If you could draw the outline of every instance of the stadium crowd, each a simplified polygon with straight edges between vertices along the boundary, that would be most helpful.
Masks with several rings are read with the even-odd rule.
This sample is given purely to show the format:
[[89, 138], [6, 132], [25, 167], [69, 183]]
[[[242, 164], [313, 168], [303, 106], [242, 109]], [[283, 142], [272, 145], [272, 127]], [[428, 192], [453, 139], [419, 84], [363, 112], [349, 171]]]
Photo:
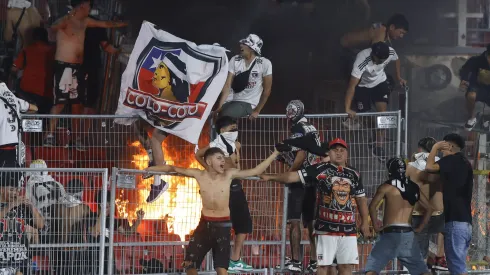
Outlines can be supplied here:
[[[245, 262], [241, 254], [246, 235], [252, 232], [252, 220], [240, 179], [259, 175], [263, 180], [289, 184], [288, 218], [290, 229], [291, 254], [285, 261], [285, 268], [292, 272], [308, 271], [320, 274], [352, 274], [354, 266], [359, 263], [357, 236], [358, 227], [365, 240], [372, 238], [371, 224], [378, 236], [365, 267], [366, 274], [379, 274], [391, 259], [398, 258], [411, 274], [430, 274], [431, 269], [448, 270], [453, 274], [467, 274], [466, 261], [472, 230], [471, 204], [473, 181], [473, 172], [470, 164], [461, 151], [465, 146], [464, 138], [456, 134], [448, 134], [441, 142], [425, 136], [419, 142], [417, 151], [408, 163], [398, 157], [389, 157], [383, 147], [387, 131], [380, 129], [373, 132], [372, 155], [386, 165], [389, 178], [378, 186], [376, 193], [368, 205], [360, 173], [348, 164], [349, 144], [339, 136], [321, 142], [317, 128], [305, 118], [305, 105], [299, 100], [293, 100], [286, 106], [286, 116], [291, 121], [290, 138], [276, 144], [274, 152], [255, 168], [241, 170], [237, 119], [245, 117], [256, 119], [266, 104], [272, 89], [272, 62], [261, 55], [262, 39], [253, 33], [240, 41], [240, 53], [230, 59], [227, 79], [216, 107], [216, 138], [195, 154], [204, 170], [166, 165], [161, 145], [167, 134], [154, 128], [141, 136], [150, 160], [149, 172], [174, 172], [195, 178], [199, 184], [203, 206], [201, 218], [189, 241], [183, 266], [188, 274], [196, 274], [209, 249], [213, 252], [214, 267], [218, 274], [252, 272], [254, 268]], [[124, 27], [125, 23], [100, 21], [90, 17], [91, 0], [71, 0], [72, 10], [49, 27], [56, 32], [56, 48], [49, 43], [47, 28], [39, 26], [33, 27], [31, 40], [23, 33], [24, 44], [10, 71], [17, 77], [22, 70], [19, 87], [0, 84], [0, 114], [0, 167], [20, 167], [24, 162], [17, 157], [21, 147], [18, 134], [22, 127], [19, 113], [33, 112], [59, 114], [68, 104], [74, 114], [92, 113], [100, 92], [98, 73], [100, 48], [109, 53], [118, 53], [108, 42], [104, 28]], [[0, 213], [2, 228], [0, 252], [0, 274], [28, 274], [35, 251], [28, 250], [29, 244], [83, 242], [69, 237], [86, 236], [93, 242], [108, 236], [110, 211], [101, 211], [102, 191], [96, 197], [97, 209], [90, 209], [80, 193], [68, 192], [61, 183], [46, 172], [25, 174], [26, 184], [18, 173], [5, 171], [2, 175], [0, 190]], [[344, 124], [349, 129], [363, 127], [356, 119], [357, 113], [370, 111], [373, 105], [376, 112], [387, 111], [390, 94], [395, 85], [407, 85], [400, 72], [400, 60], [390, 41], [402, 38], [409, 30], [409, 23], [402, 14], [395, 14], [385, 24], [377, 23], [358, 33], [349, 33], [342, 38], [341, 45], [351, 47], [364, 43], [371, 44], [356, 55], [345, 97], [345, 111], [351, 120]], [[118, 221], [112, 229], [122, 234], [135, 234], [146, 213], [139, 211], [136, 222]], [[305, 269], [300, 258], [301, 225], [307, 228], [310, 241], [310, 260]], [[168, 184], [155, 175], [147, 202], [152, 203], [167, 190]], [[74, 251], [57, 251], [51, 259], [68, 264], [59, 264], [56, 273], [67, 272]], [[276, 159], [289, 166], [288, 172], [275, 175], [263, 174]], [[79, 120], [72, 124], [76, 150], [85, 150]], [[44, 146], [57, 145], [53, 133], [58, 122], [52, 118], [44, 138]], [[428, 265], [430, 235], [438, 235], [438, 247], [433, 264]], [[393, 60], [397, 69], [395, 78], [388, 77], [384, 69]], [[101, 264], [95, 252], [89, 259], [91, 268]], [[32, 161], [31, 168], [47, 168], [42, 160]], [[384, 200], [384, 218], [379, 222], [377, 210]], [[464, 78], [464, 85], [473, 87], [478, 79]], [[235, 234], [233, 250], [230, 244], [232, 227]], [[106, 233], [99, 228], [105, 218]], [[149, 126], [139, 124], [138, 131]], [[360, 214], [360, 222], [356, 221], [356, 212]]]

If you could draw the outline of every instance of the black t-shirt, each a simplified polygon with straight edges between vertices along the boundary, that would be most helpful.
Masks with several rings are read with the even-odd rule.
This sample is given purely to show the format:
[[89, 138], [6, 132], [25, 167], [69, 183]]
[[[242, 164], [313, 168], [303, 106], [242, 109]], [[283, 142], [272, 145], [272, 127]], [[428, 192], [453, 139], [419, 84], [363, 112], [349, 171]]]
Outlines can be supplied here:
[[406, 181], [402, 181], [397, 179], [393, 179], [391, 180], [387, 180], [384, 184], [392, 185], [393, 186], [398, 189], [403, 199], [409, 202], [412, 206], [416, 204], [416, 202], [418, 202], [420, 198], [420, 189], [418, 185], [412, 181], [408, 179]]
[[[22, 270], [27, 270], [29, 266], [29, 260], [30, 256], [28, 250], [29, 243], [25, 231], [25, 225], [33, 226], [33, 216], [31, 208], [23, 204], [10, 210], [0, 221], [0, 268], [12, 267], [16, 267]], [[2, 211], [5, 207], [9, 207], [7, 203], [0, 203], [0, 208]]]
[[[293, 124], [290, 129], [291, 133], [290, 139], [298, 138], [303, 137], [308, 135], [312, 135], [317, 145], [320, 146], [321, 144], [318, 132], [315, 126], [309, 123], [306, 119], [303, 119], [298, 122]], [[291, 151], [282, 153], [280, 158], [284, 162], [290, 166], [292, 166], [297, 153], [301, 149], [295, 148]], [[306, 152], [306, 158], [303, 164], [303, 168], [319, 163], [321, 160], [321, 158], [311, 153]]]
[[353, 167], [342, 167], [329, 163], [320, 163], [301, 169], [298, 173], [303, 184], [311, 183], [315, 183], [317, 188], [317, 200], [315, 228], [316, 234], [355, 236], [356, 234], [355, 205], [353, 201], [355, 197], [363, 197], [365, 194], [360, 175]]
[[83, 63], [86, 68], [99, 68], [101, 64], [101, 45], [100, 47], [101, 42], [108, 41], [107, 32], [106, 34], [106, 29], [102, 28], [87, 28], [86, 30], [84, 48], [84, 63]]
[[472, 223], [471, 206], [473, 183], [473, 170], [471, 165], [461, 152], [453, 155], [449, 155], [442, 158], [437, 162], [440, 168], [440, 175], [443, 186], [443, 198], [445, 217], [445, 222], [450, 222], [455, 221]]

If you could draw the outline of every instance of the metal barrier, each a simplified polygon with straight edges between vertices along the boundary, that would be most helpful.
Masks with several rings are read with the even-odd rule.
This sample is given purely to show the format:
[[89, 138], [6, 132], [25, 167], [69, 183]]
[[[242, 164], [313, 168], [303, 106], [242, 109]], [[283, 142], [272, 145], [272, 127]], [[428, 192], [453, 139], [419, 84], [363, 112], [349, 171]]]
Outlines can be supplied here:
[[[148, 158], [133, 126], [124, 126], [112, 123], [116, 116], [57, 116], [23, 115], [24, 123], [28, 130], [21, 136], [27, 148], [27, 164], [40, 157], [44, 158], [50, 167], [118, 167], [112, 173], [110, 213], [114, 213], [109, 221], [110, 234], [106, 248], [113, 252], [106, 257], [108, 262], [113, 262], [114, 266], [106, 265], [107, 270], [113, 269], [114, 273], [135, 274], [154, 270], [159, 267], [153, 259], [161, 263], [165, 272], [181, 272], [180, 266], [184, 256], [184, 244], [199, 220], [201, 203], [197, 184], [194, 180], [176, 176], [162, 176], [169, 184], [169, 190], [153, 204], [145, 203], [152, 179], [143, 180], [140, 175], [147, 166]], [[349, 145], [349, 164], [359, 169], [363, 178], [363, 183], [368, 197], [372, 197], [378, 185], [385, 180], [387, 175], [384, 163], [372, 155], [372, 143], [377, 140], [384, 147], [386, 158], [400, 155], [402, 145], [401, 116], [399, 112], [358, 114], [361, 127], [346, 129], [346, 114], [308, 115], [309, 121], [318, 129], [323, 140], [329, 140], [338, 137], [345, 139]], [[285, 218], [288, 190], [277, 184], [267, 184], [251, 179], [243, 182], [255, 228], [246, 241], [243, 253], [244, 260], [256, 268], [255, 273], [278, 272], [273, 266], [284, 264], [284, 256], [289, 254], [289, 239]], [[275, 143], [289, 137], [290, 122], [282, 115], [262, 115], [256, 120], [243, 119], [239, 121], [239, 140], [242, 144], [241, 165], [244, 169], [253, 167], [269, 155]], [[175, 137], [171, 136], [162, 144], [168, 163], [186, 167], [200, 167], [193, 157], [195, 146]], [[45, 130], [48, 122], [52, 118], [60, 118], [56, 136], [59, 143], [54, 147], [42, 147], [43, 133], [35, 132]], [[363, 269], [371, 244], [360, 242], [360, 261], [359, 270]], [[86, 151], [80, 152], [71, 143], [78, 136], [83, 136]], [[206, 126], [201, 135], [200, 145], [208, 145], [211, 127]], [[273, 163], [268, 172], [277, 173], [287, 171], [281, 163]], [[212, 262], [209, 257], [203, 265], [204, 274], [212, 270]], [[133, 225], [137, 222], [139, 209], [146, 212], [136, 231]], [[81, 129], [71, 129], [73, 119], [81, 120]], [[307, 235], [304, 231], [302, 243], [304, 250], [308, 249]], [[399, 269], [395, 260], [387, 269]], [[120, 175], [129, 175], [129, 181], [120, 180]], [[303, 253], [303, 262], [309, 261], [308, 253]], [[381, 132], [383, 139], [378, 140]]]
[[[7, 205], [9, 210], [1, 220], [0, 251], [6, 257], [21, 261], [15, 265], [22, 270], [23, 274], [50, 274], [54, 273], [59, 274], [105, 274], [104, 270], [107, 254], [105, 247], [106, 238], [98, 237], [106, 232], [106, 216], [108, 177], [108, 169], [52, 169], [0, 168], [1, 184], [10, 184], [1, 187], [8, 187], [1, 190], [1, 202]], [[12, 263], [2, 258], [2, 264], [0, 268], [13, 267]], [[15, 185], [24, 182], [20, 194]], [[101, 198], [97, 204], [92, 203], [97, 196]], [[24, 180], [16, 182], [22, 176]], [[24, 238], [28, 241], [25, 247]]]

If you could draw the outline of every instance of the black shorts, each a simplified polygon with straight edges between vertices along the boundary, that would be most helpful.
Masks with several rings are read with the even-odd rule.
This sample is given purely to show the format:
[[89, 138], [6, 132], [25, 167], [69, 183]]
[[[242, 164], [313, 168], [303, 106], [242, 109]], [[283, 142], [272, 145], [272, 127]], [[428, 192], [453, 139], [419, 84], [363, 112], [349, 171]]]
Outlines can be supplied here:
[[84, 87], [85, 83], [85, 75], [82, 68], [81, 64], [75, 64], [67, 63], [59, 61], [55, 61], [54, 68], [54, 104], [82, 104], [85, 98], [85, 91]]
[[474, 84], [469, 87], [466, 94], [470, 93], [468, 92], [472, 92], [476, 93], [476, 101], [479, 102], [485, 103], [485, 104], [490, 106], [490, 87], [486, 87], [476, 84]]
[[287, 209], [288, 221], [297, 221], [302, 220], [305, 228], [314, 220], [315, 209], [316, 195], [316, 190], [314, 186], [308, 186], [304, 187], [302, 183], [296, 183], [289, 185], [288, 204]]
[[241, 184], [239, 180], [236, 179], [232, 181], [230, 188], [230, 197], [229, 201], [230, 215], [231, 220], [235, 234], [248, 234], [252, 233], [253, 224], [252, 219], [250, 214], [247, 200]]
[[384, 81], [376, 86], [371, 88], [357, 86], [355, 91], [354, 102], [356, 105], [356, 109], [358, 113], [366, 112], [370, 110], [372, 105], [378, 102], [382, 102], [389, 103], [389, 98], [391, 91], [390, 85], [388, 81]]
[[199, 269], [204, 258], [210, 249], [212, 250], [214, 267], [217, 268], [224, 268], [228, 270], [231, 247], [230, 243], [231, 237], [231, 221], [208, 221], [202, 217], [197, 227], [191, 237], [186, 252], [185, 260], [192, 263], [186, 267], [186, 269], [191, 268]]
[[98, 100], [101, 94], [100, 81], [99, 75], [100, 76], [98, 68], [86, 68], [85, 70], [87, 78], [85, 84], [86, 91], [85, 92], [84, 106], [91, 108], [95, 108]]

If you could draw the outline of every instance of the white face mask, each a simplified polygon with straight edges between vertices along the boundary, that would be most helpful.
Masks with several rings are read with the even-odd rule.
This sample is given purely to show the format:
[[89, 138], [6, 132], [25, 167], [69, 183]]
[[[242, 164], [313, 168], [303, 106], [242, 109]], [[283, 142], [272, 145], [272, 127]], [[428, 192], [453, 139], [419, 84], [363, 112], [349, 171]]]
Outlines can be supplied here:
[[221, 134], [222, 137], [226, 139], [226, 141], [230, 143], [234, 143], [236, 140], [238, 136], [238, 131], [234, 131], [232, 132], [225, 132]]

